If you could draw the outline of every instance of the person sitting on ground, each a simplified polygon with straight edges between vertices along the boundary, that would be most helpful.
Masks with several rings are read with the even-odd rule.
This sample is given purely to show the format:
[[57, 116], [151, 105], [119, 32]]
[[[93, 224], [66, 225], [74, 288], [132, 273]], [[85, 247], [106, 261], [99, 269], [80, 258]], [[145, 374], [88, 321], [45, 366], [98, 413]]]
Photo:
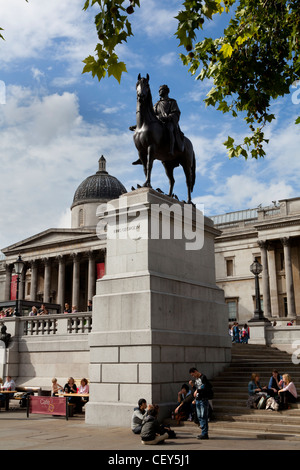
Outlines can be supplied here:
[[276, 369], [275, 368], [272, 372], [272, 375], [269, 381], [268, 387], [268, 391], [269, 395], [273, 397], [278, 396], [278, 392], [282, 387], [281, 383], [279, 382], [282, 382], [282, 377]]
[[58, 383], [56, 378], [53, 378], [52, 381], [52, 385], [51, 396], [54, 396], [58, 394], [58, 392], [62, 392], [63, 391], [63, 387], [60, 385]]
[[142, 444], [149, 445], [155, 445], [161, 442], [164, 442], [169, 436], [168, 431], [161, 434], [161, 427], [159, 423], [157, 418], [159, 410], [158, 405], [149, 405], [147, 411], [147, 412], [143, 418], [142, 424], [141, 435], [141, 440]]
[[279, 390], [278, 389], [278, 394], [280, 394], [280, 408], [284, 409], [288, 409], [289, 403], [294, 403], [296, 402], [298, 397], [297, 395], [297, 391], [294, 383], [293, 383], [291, 378], [289, 374], [283, 374], [283, 388]]
[[138, 407], [135, 407], [132, 415], [131, 422], [131, 428], [134, 434], [140, 434], [141, 431], [143, 418], [146, 412], [147, 404], [146, 399], [142, 398], [138, 400]]
[[190, 419], [191, 420], [192, 419], [193, 407], [192, 403], [194, 399], [193, 395], [187, 384], [183, 384], [179, 392], [178, 393], [178, 400], [177, 405], [178, 405], [174, 411], [176, 420], [179, 421]]
[[256, 373], [252, 373], [251, 380], [248, 384], [248, 393], [249, 397], [247, 402], [247, 406], [251, 408], [256, 408], [259, 401], [262, 396], [267, 396], [267, 394], [268, 390], [266, 386], [261, 386], [260, 382], [260, 378], [259, 374]]

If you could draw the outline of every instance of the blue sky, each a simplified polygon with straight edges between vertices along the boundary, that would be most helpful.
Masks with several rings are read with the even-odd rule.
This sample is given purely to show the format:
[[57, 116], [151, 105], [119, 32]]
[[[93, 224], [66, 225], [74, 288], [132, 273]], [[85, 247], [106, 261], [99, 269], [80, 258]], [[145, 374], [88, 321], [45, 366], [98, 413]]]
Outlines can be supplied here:
[[[0, 42], [1, 81], [5, 88], [5, 103], [2, 96], [0, 122], [1, 141], [0, 152], [1, 177], [0, 192], [0, 249], [49, 228], [70, 226], [70, 208], [75, 190], [84, 179], [97, 171], [99, 156], [105, 156], [109, 173], [120, 179], [127, 189], [144, 182], [143, 168], [130, 165], [138, 157], [128, 126], [135, 124], [136, 95], [135, 86], [139, 72], [144, 77], [148, 72], [154, 103], [158, 98], [159, 85], [166, 83], [170, 89], [170, 96], [176, 99], [181, 110], [180, 127], [193, 143], [197, 160], [197, 173], [193, 201], [204, 206], [205, 215], [212, 215], [270, 204], [275, 200], [300, 196], [299, 183], [300, 161], [298, 157], [300, 145], [299, 127], [294, 122], [300, 110], [298, 89], [291, 90], [291, 95], [277, 101], [272, 108], [278, 119], [265, 131], [270, 142], [266, 148], [267, 156], [262, 160], [228, 159], [223, 143], [229, 135], [241, 141], [247, 129], [241, 117], [234, 119], [204, 105], [203, 101], [212, 84], [196, 81], [182, 64], [175, 32], [177, 23], [175, 17], [182, 2], [175, 0], [141, 0], [141, 8], [131, 15], [134, 37], [118, 48], [119, 57], [127, 64], [128, 73], [124, 74], [120, 86], [114, 78], [106, 78], [100, 83], [89, 74], [82, 74], [83, 59], [94, 52], [97, 39], [93, 18], [97, 8], [82, 11], [84, 0], [28, 0], [2, 0], [1, 26], [4, 30], [5, 41]], [[168, 192], [168, 182], [161, 163], [156, 160], [153, 171], [152, 186]], [[220, 16], [215, 16], [212, 22], [205, 23], [203, 33], [198, 37], [221, 35], [224, 24]], [[175, 192], [181, 201], [186, 199], [186, 188], [182, 168], [175, 169]]]

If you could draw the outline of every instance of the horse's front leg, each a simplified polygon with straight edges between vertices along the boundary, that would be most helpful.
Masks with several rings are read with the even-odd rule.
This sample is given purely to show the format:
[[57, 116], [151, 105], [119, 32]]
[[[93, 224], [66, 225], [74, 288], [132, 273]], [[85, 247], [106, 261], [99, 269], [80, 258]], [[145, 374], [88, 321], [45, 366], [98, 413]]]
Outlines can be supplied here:
[[151, 174], [153, 165], [154, 157], [154, 150], [152, 147], [148, 147], [147, 163], [146, 174], [146, 180], [143, 186], [146, 187], [150, 187], [151, 189]]

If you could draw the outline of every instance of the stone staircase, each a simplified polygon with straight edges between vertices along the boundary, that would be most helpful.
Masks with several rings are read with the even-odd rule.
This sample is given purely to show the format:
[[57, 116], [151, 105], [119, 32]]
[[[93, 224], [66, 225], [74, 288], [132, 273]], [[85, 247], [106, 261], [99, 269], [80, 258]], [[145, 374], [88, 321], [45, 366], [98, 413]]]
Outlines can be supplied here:
[[260, 376], [260, 382], [263, 386], [268, 384], [272, 369], [276, 368], [280, 374], [289, 373], [300, 396], [300, 365], [293, 364], [290, 354], [269, 346], [246, 344], [232, 344], [232, 360], [230, 365], [218, 376], [212, 380], [214, 391], [213, 407], [214, 411], [214, 418], [209, 424], [209, 434], [216, 437], [222, 437], [276, 439], [300, 440], [300, 402], [292, 405], [291, 409], [280, 411], [248, 409], [246, 403], [248, 396], [248, 383], [251, 379], [251, 374], [256, 371]]

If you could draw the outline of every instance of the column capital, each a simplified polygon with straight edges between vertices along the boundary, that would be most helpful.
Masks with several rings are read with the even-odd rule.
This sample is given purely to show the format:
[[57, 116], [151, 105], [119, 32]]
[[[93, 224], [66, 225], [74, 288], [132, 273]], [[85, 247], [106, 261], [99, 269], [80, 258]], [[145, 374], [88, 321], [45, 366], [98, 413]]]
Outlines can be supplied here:
[[86, 253], [89, 259], [91, 259], [91, 260], [96, 258], [96, 251], [92, 249], [90, 251], [89, 249]]
[[52, 260], [52, 258], [48, 257], [45, 257], [41, 258], [41, 260], [44, 264], [45, 266], [49, 266], [51, 264]]
[[13, 264], [7, 263], [6, 262], [5, 267], [7, 273], [12, 273], [14, 266]]
[[289, 237], [284, 237], [280, 238], [280, 240], [283, 246], [290, 246], [291, 244], [291, 238]]
[[29, 260], [28, 262], [31, 268], [32, 269], [36, 267], [37, 267], [38, 263], [38, 260], [36, 259], [31, 259], [33, 260]]
[[267, 240], [258, 240], [258, 242], [257, 242], [259, 247], [262, 249], [268, 249], [269, 245], [269, 241]]

